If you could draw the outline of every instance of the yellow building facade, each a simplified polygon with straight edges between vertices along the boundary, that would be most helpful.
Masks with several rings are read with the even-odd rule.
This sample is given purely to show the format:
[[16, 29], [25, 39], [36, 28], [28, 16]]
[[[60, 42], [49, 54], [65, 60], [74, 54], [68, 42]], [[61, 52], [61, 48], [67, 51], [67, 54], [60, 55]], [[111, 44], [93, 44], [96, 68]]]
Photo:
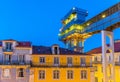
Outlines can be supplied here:
[[[87, 53], [93, 55], [92, 58], [93, 56], [92, 60], [94, 69], [94, 72], [95, 82], [103, 82], [103, 76], [104, 78], [103, 72], [104, 68], [103, 70], [102, 63], [102, 53], [101, 55], [102, 51], [102, 48], [100, 47], [98, 48], [96, 48], [92, 50], [89, 52]], [[120, 40], [116, 40], [118, 41], [115, 41], [114, 46], [115, 44], [115, 51], [114, 55], [115, 65], [115, 82], [120, 82], [120, 77], [119, 79], [120, 75]], [[109, 52], [107, 52], [107, 61], [110, 61], [111, 60]], [[109, 77], [111, 72], [110, 71], [110, 67], [108, 67], [107, 70], [107, 74]]]
[[38, 46], [33, 48], [34, 49], [33, 51], [32, 58], [31, 75], [31, 81], [38, 82], [63, 82], [61, 81], [68, 82], [93, 82], [94, 78], [94, 73], [92, 63], [92, 56], [86, 54], [82, 54], [65, 49], [61, 48], [58, 47], [60, 46], [55, 45], [51, 47], [52, 48]]

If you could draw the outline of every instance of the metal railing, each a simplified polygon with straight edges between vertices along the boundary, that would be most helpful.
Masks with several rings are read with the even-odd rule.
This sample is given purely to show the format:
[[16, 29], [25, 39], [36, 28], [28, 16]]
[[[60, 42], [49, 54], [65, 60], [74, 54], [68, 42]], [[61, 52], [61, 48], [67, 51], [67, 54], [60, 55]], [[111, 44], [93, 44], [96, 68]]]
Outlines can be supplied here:
[[[102, 64], [102, 61], [93, 61], [92, 64]], [[120, 62], [116, 61], [115, 64], [116, 66], [120, 66]], [[110, 62], [109, 60], [108, 63]]]
[[30, 65], [31, 63], [31, 61], [26, 61], [22, 62], [15, 60], [17, 61], [0, 61], [0, 65]]
[[8, 49], [4, 47], [2, 50], [4, 51], [2, 52], [13, 52], [15, 50], [13, 48], [9, 49]]
[[55, 64], [52, 62], [47, 62], [43, 64], [38, 63], [34, 62], [32, 62], [31, 65], [33, 67], [92, 67], [92, 63], [89, 62], [89, 63], [80, 64], [80, 63], [69, 64], [65, 63]]

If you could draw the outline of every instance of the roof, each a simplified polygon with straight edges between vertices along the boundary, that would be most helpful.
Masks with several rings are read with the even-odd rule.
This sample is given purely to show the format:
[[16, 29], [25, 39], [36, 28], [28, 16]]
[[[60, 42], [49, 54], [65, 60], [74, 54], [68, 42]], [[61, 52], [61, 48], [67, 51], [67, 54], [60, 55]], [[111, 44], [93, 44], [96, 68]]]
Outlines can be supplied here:
[[19, 44], [15, 47], [31, 47], [31, 42], [16, 42]]
[[6, 40], [1, 40], [4, 41], [17, 41], [13, 39], [4, 39]]
[[[102, 53], [102, 47], [98, 47], [98, 48], [93, 49], [90, 51], [86, 53], [88, 54], [95, 54]], [[115, 40], [114, 47], [115, 52], [120, 52], [120, 40], [116, 41]]]
[[81, 9], [82, 8], [73, 7], [61, 20], [65, 20], [73, 13], [79, 13], [83, 14], [87, 16], [88, 14], [87, 10]]
[[1, 40], [0, 43], [0, 48], [2, 45], [2, 41], [13, 41], [17, 42], [16, 48], [17, 47], [31, 47], [32, 46], [31, 42], [27, 41], [17, 41], [13, 39], [7, 39], [5, 40]]
[[[44, 54], [48, 55], [52, 54], [52, 48], [51, 47], [39, 46], [33, 46], [32, 48], [33, 52], [32, 50], [33, 56], [34, 54], [39, 55], [46, 55]], [[63, 48], [59, 48], [60, 54], [63, 55], [88, 55], [86, 54], [77, 52]]]

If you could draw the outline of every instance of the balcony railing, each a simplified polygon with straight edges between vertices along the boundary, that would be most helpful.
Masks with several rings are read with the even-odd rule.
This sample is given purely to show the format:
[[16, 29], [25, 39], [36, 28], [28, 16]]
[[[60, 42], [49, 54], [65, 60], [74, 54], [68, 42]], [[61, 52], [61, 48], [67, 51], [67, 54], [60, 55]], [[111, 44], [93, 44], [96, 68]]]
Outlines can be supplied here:
[[68, 64], [64, 63], [58, 64], [57, 65], [51, 62], [47, 62], [43, 64], [38, 63], [34, 62], [32, 62], [31, 65], [33, 67], [92, 67], [92, 65], [89, 61], [89, 63], [81, 64], [80, 63]]
[[[102, 61], [94, 61], [93, 64], [102, 64]], [[120, 66], [120, 62], [117, 62], [116, 60], [115, 64], [116, 66]], [[108, 62], [109, 64], [109, 61]]]
[[9, 49], [3, 48], [3, 52], [13, 52], [15, 50], [13, 48]]
[[30, 65], [32, 63], [29, 61], [21, 62], [17, 61], [0, 61], [0, 65]]

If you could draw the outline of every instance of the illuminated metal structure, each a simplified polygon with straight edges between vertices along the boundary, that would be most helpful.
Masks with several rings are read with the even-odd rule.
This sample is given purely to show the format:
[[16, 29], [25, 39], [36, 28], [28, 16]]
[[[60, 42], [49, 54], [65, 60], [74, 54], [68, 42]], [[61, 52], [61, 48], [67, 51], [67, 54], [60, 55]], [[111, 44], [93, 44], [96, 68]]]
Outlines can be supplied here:
[[[117, 28], [120, 27], [120, 2], [115, 5], [109, 8], [101, 13], [90, 19], [86, 21], [85, 20], [86, 15], [87, 17], [88, 12], [86, 10], [75, 8], [72, 9], [62, 20], [63, 27], [60, 30], [59, 39], [65, 43], [67, 48], [71, 50], [82, 52], [84, 52], [84, 40], [88, 38], [94, 34], [99, 33], [102, 31], [102, 43], [103, 47], [102, 49], [103, 63], [103, 67], [105, 70], [104, 72], [103, 70], [104, 78], [104, 82], [115, 82], [114, 75], [114, 48], [113, 35], [112, 31]], [[108, 50], [109, 50], [111, 54], [110, 57], [113, 59], [109, 62], [107, 62], [107, 56], [106, 54]], [[110, 39], [110, 46], [108, 47], [105, 42], [106, 42], [106, 37], [107, 35]], [[107, 68], [110, 66], [111, 68], [111, 74], [109, 77], [107, 73]]]
[[85, 17], [87, 16], [88, 12], [86, 10], [75, 8], [72, 9], [62, 20], [63, 27], [60, 30], [59, 39], [65, 43], [68, 49], [75, 50], [79, 50], [79, 48], [82, 48], [83, 50], [84, 45], [80, 45], [81, 42], [84, 43], [84, 40], [94, 34], [101, 32], [101, 30], [106, 30], [111, 31], [120, 26], [120, 3], [117, 4], [111, 7], [94, 17], [89, 20], [85, 21]]

